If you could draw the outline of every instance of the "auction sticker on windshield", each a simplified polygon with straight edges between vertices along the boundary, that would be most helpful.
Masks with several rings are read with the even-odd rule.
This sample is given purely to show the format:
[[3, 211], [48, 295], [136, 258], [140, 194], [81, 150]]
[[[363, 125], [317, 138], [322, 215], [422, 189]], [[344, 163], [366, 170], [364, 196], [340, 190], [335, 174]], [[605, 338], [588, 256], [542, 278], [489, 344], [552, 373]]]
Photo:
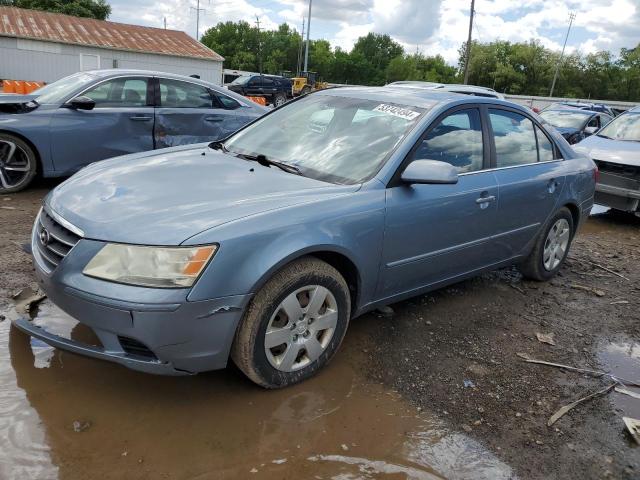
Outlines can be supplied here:
[[418, 117], [420, 113], [409, 109], [387, 104], [381, 104], [376, 107], [372, 110], [375, 111], [385, 113], [408, 120], [413, 120]]

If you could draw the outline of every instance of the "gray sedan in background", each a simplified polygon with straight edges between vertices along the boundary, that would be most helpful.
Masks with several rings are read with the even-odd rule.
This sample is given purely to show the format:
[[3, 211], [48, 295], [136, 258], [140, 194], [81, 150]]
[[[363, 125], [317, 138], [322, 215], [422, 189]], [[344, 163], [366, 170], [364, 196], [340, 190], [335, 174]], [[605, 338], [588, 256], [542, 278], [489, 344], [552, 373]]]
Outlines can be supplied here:
[[621, 211], [632, 212], [640, 217], [640, 107], [636, 107], [619, 116], [596, 134], [575, 145], [576, 150], [593, 158], [599, 169], [599, 178], [596, 188], [595, 202]]
[[223, 139], [243, 126], [264, 114], [267, 109], [223, 88], [195, 78], [150, 71], [114, 69], [77, 73], [46, 86], [30, 95], [0, 95], [0, 194], [18, 191], [28, 186], [38, 172], [45, 177], [66, 176], [93, 162], [121, 155], [168, 147]]

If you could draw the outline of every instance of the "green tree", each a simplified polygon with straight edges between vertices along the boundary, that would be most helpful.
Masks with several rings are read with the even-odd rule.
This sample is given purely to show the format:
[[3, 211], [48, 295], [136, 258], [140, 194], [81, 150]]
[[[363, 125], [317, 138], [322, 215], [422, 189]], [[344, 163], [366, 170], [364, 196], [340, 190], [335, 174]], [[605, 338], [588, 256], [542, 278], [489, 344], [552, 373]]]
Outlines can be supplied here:
[[111, 6], [104, 0], [0, 0], [0, 5], [7, 5], [22, 8], [46, 11], [65, 14], [80, 17], [95, 18], [93, 19], [103, 20], [107, 19], [111, 12]]

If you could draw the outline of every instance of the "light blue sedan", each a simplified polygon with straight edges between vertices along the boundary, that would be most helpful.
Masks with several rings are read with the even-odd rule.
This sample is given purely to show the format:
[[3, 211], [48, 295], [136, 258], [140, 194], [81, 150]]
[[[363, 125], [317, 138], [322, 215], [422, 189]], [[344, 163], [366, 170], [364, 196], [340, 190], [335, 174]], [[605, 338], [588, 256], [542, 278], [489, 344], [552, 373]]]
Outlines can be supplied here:
[[174, 146], [222, 139], [262, 115], [268, 110], [235, 93], [195, 78], [149, 71], [114, 69], [77, 73], [46, 86], [28, 95], [0, 95], [0, 194], [24, 190], [39, 172], [45, 177], [66, 176], [93, 162], [121, 155]]
[[578, 226], [588, 217], [593, 204], [596, 170], [592, 160], [573, 151], [560, 135], [547, 129], [532, 111], [505, 101], [438, 92], [383, 87], [334, 89], [317, 92], [274, 110], [222, 142], [180, 147], [113, 159], [87, 167], [49, 193], [32, 231], [32, 248], [36, 275], [51, 301], [95, 332], [101, 344], [89, 345], [48, 332], [23, 318], [16, 321], [17, 328], [56, 347], [155, 374], [188, 374], [225, 367], [230, 357], [255, 383], [270, 388], [288, 386], [312, 376], [335, 356], [351, 319], [366, 312], [501, 267], [517, 264], [527, 279], [548, 280], [561, 269]]

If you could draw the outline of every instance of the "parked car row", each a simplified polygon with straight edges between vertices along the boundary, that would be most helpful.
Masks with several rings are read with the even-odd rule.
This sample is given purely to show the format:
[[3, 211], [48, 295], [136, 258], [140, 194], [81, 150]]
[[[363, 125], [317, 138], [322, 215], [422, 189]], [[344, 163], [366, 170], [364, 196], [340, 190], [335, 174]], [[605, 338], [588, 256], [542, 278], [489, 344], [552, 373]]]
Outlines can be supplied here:
[[[287, 386], [311, 377], [336, 355], [351, 319], [370, 310], [501, 267], [516, 264], [528, 279], [550, 280], [563, 265], [577, 228], [587, 218], [593, 204], [596, 168], [592, 160], [572, 149], [562, 136], [527, 108], [493, 98], [452, 93], [442, 89], [387, 87], [324, 89], [276, 108], [222, 140], [123, 156], [87, 166], [48, 194], [32, 231], [31, 246], [37, 278], [51, 301], [96, 333], [100, 345], [88, 345], [35, 326], [26, 317], [15, 320], [17, 328], [53, 346], [150, 373], [185, 375], [224, 367], [231, 358], [252, 381], [269, 389]], [[75, 114], [96, 111], [79, 108], [86, 102], [99, 102], [100, 94], [87, 99], [74, 88], [62, 101], [80, 103], [64, 108]], [[152, 115], [163, 95], [161, 75], [147, 81], [147, 101], [153, 100]], [[81, 124], [69, 122], [55, 132], [68, 135]], [[44, 110], [45, 102], [24, 117]]]
[[231, 91], [194, 78], [156, 72], [118, 69], [77, 73], [48, 85], [28, 95], [0, 95], [0, 193], [15, 192], [27, 187], [37, 173], [45, 177], [67, 176], [93, 162], [121, 155], [174, 146], [222, 139], [265, 113], [266, 109]]

